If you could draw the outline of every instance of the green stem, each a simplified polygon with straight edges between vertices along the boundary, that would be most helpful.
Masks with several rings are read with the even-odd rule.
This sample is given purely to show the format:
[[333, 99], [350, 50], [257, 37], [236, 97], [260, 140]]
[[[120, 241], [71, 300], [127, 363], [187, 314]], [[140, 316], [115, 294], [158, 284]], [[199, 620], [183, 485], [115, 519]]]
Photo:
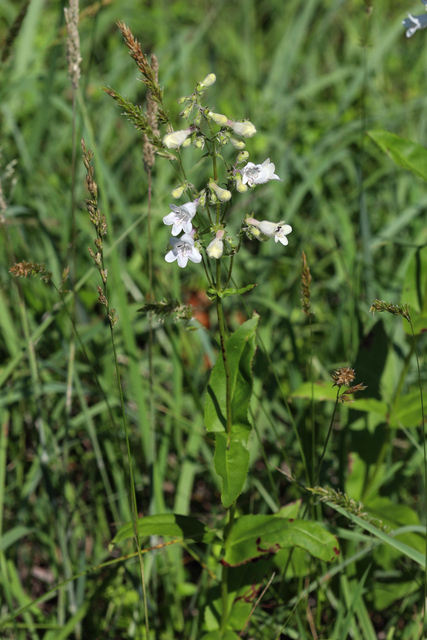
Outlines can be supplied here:
[[336, 399], [332, 416], [324, 446], [321, 456], [319, 464], [314, 481], [313, 486], [316, 486], [319, 480], [321, 469], [324, 459], [329, 441], [332, 431], [334, 418], [338, 404], [339, 398], [340, 387], [338, 387]]
[[[425, 514], [427, 514], [427, 463], [426, 440], [423, 397], [419, 360], [414, 331], [411, 319], [409, 317], [409, 321], [411, 328], [414, 349], [416, 358], [418, 375], [418, 380], [420, 392], [422, 427], [421, 426], [423, 445], [424, 469], [424, 500]], [[427, 584], [427, 572], [425, 567], [424, 576], [424, 593], [422, 617], [424, 622], [426, 612]], [[425, 550], [426, 564], [427, 562], [427, 521], [426, 523], [426, 545]]]
[[[221, 632], [224, 633], [227, 625], [229, 615], [228, 608], [228, 566], [224, 565], [222, 566], [221, 585], [221, 599], [222, 603], [221, 626]], [[235, 520], [236, 504], [234, 501], [229, 510], [229, 520], [224, 533], [224, 545], [232, 530]]]
[[[229, 363], [226, 354], [226, 330], [221, 298], [217, 295], [216, 300], [216, 305], [219, 329], [221, 350], [224, 366], [226, 382], [226, 428], [228, 437], [227, 442], [227, 448], [229, 445], [231, 436], [232, 426], [231, 399], [231, 373]], [[220, 269], [220, 259], [217, 262], [217, 289], [220, 284], [220, 277], [219, 273]]]

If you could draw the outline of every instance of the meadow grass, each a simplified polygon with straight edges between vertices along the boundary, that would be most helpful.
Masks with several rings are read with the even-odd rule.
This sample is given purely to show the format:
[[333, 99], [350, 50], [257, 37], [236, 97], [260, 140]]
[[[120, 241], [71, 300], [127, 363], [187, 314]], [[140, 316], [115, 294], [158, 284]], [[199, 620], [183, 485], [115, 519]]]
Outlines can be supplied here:
[[[162, 547], [166, 539], [154, 536], [142, 538], [145, 607], [137, 548], [131, 538], [109, 551], [109, 543], [122, 525], [132, 521], [131, 468], [138, 516], [171, 513], [197, 516], [210, 526], [220, 526], [226, 513], [220, 502], [221, 485], [213, 465], [213, 442], [205, 436], [204, 411], [206, 383], [219, 351], [215, 306], [206, 296], [206, 277], [196, 264], [182, 270], [164, 262], [167, 242], [162, 221], [178, 181], [172, 166], [158, 157], [152, 170], [151, 231], [148, 243], [148, 180], [143, 164], [143, 138], [100, 87], [110, 86], [145, 109], [145, 91], [115, 22], [128, 23], [146, 53], [155, 52], [172, 122], [180, 129], [176, 100], [212, 71], [218, 78], [207, 99], [217, 112], [251, 119], [259, 133], [246, 144], [255, 163], [270, 156], [282, 181], [260, 188], [235, 202], [236, 228], [245, 214], [292, 224], [289, 246], [247, 242], [232, 274], [236, 287], [258, 283], [253, 292], [224, 300], [227, 326], [235, 330], [256, 311], [260, 314], [250, 415], [255, 431], [249, 443], [251, 469], [237, 508], [241, 514], [268, 514], [301, 499], [308, 515], [338, 537], [341, 553], [332, 565], [308, 558], [301, 549], [276, 553], [259, 593], [268, 585], [241, 635], [248, 638], [410, 639], [424, 637], [423, 618], [426, 522], [422, 415], [414, 343], [420, 356], [421, 383], [425, 384], [425, 334], [412, 339], [404, 318], [369, 313], [374, 299], [410, 304], [415, 314], [427, 305], [426, 197], [423, 181], [393, 164], [365, 134], [370, 129], [385, 129], [423, 144], [426, 135], [424, 32], [407, 41], [401, 23], [408, 10], [419, 14], [421, 8], [399, 2], [236, 0], [141, 3], [104, 1], [80, 4], [81, 79], [75, 92], [68, 77], [63, 3], [33, 0], [27, 5], [0, 0], [0, 19], [5, 35], [24, 8], [17, 38], [9, 46], [3, 38], [0, 83], [1, 208], [0, 367], [0, 637], [21, 639], [116, 638], [199, 639], [212, 622], [207, 605], [217, 584], [206, 567], [214, 572], [215, 547], [185, 542]], [[94, 154], [92, 164], [108, 232], [103, 242], [110, 304], [120, 319], [113, 330], [125, 410], [123, 415], [108, 321], [98, 298], [99, 274], [88, 251], [96, 236], [84, 203], [88, 196], [79, 144], [82, 136]], [[194, 304], [195, 322], [161, 322], [138, 311], [150, 299], [149, 254], [151, 251], [153, 297]], [[354, 367], [357, 382], [367, 385], [355, 405], [334, 407], [333, 371], [342, 365]], [[26, 261], [45, 265], [57, 289], [36, 276], [20, 280], [9, 273], [13, 263]], [[304, 250], [310, 270], [311, 320], [301, 310], [301, 254]], [[183, 150], [193, 183], [207, 179], [209, 167], [192, 148]], [[258, 584], [263, 562], [246, 565], [247, 584]], [[321, 488], [314, 502], [308, 489], [314, 477]], [[123, 423], [129, 430], [129, 460]], [[71, 271], [58, 294], [65, 268]]]

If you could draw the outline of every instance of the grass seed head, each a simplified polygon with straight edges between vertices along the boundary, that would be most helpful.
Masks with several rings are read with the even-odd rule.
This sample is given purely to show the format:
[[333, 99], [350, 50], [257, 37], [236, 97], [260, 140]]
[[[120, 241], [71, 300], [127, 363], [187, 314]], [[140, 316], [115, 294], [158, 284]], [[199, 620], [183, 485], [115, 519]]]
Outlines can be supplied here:
[[349, 386], [355, 378], [355, 373], [353, 368], [347, 367], [339, 367], [332, 375], [332, 379], [334, 382], [334, 386], [342, 387], [343, 386]]

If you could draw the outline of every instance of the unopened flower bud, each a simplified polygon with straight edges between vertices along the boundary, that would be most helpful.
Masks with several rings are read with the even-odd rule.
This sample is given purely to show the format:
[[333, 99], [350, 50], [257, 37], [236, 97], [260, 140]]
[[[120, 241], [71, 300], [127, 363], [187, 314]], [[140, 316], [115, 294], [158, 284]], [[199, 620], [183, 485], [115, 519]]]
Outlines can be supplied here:
[[199, 204], [201, 207], [205, 206], [206, 202], [206, 190], [202, 191], [198, 198]]
[[246, 161], [249, 156], [249, 152], [245, 150], [246, 151], [242, 151], [237, 157], [237, 163], [247, 162]]
[[247, 184], [243, 184], [242, 179], [240, 173], [236, 173], [235, 177], [236, 189], [239, 193], [243, 193], [247, 191], [248, 190], [248, 186]]
[[193, 106], [191, 105], [189, 106], [188, 106], [184, 109], [183, 110], [180, 114], [180, 116], [184, 118], [188, 118], [192, 110]]
[[206, 88], [209, 87], [215, 83], [216, 79], [216, 77], [214, 73], [209, 73], [205, 78], [200, 84], [201, 89], [202, 88]]
[[211, 180], [209, 183], [209, 188], [215, 192], [215, 194], [220, 202], [226, 202], [231, 199], [232, 194], [229, 190], [221, 188], [218, 184]]
[[204, 148], [205, 144], [205, 138], [202, 136], [197, 136], [195, 142], [195, 147], [202, 150]]
[[164, 136], [162, 141], [164, 146], [170, 149], [175, 149], [180, 147], [187, 139], [195, 129], [195, 127], [190, 127], [184, 130], [175, 131]]
[[226, 125], [229, 121], [227, 117], [227, 116], [209, 111], [207, 115], [207, 116], [217, 124], [221, 126], [222, 126]]
[[220, 144], [224, 146], [228, 141], [228, 137], [222, 133], [219, 133], [216, 137]]
[[182, 144], [182, 147], [185, 148], [190, 146], [192, 141], [191, 138], [187, 138]]
[[171, 194], [173, 198], [178, 199], [181, 197], [184, 192], [186, 188], [186, 184], [185, 183], [181, 185], [173, 190]]
[[249, 121], [245, 121], [241, 122], [236, 122], [230, 125], [235, 134], [245, 137], [249, 138], [254, 136], [256, 132], [255, 126]]
[[216, 235], [216, 236], [211, 242], [208, 246], [206, 250], [207, 255], [211, 258], [218, 259], [223, 255], [224, 248], [222, 239], [224, 235], [224, 230], [219, 230]]
[[244, 149], [245, 147], [245, 143], [242, 141], [235, 138], [231, 136], [229, 136], [229, 140], [234, 147], [239, 150]]

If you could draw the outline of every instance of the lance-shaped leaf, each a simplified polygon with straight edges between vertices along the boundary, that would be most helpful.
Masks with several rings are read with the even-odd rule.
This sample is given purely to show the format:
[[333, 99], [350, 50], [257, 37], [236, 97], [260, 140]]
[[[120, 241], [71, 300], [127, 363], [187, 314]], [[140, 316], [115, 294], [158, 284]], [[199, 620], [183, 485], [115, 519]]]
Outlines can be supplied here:
[[[155, 535], [208, 542], [212, 540], [215, 535], [214, 531], [210, 530], [198, 520], [193, 517], [170, 513], [143, 517], [137, 520], [137, 526], [139, 537], [145, 537]], [[122, 526], [109, 545], [110, 550], [116, 544], [126, 539], [133, 538], [134, 534], [133, 522], [129, 522]]]
[[249, 291], [254, 288], [257, 284], [250, 284], [242, 288], [228, 288], [224, 290], [219, 292], [215, 288], [211, 287], [206, 291], [207, 295], [210, 300], [214, 300], [216, 297], [223, 298], [233, 295], [241, 295]]
[[392, 133], [382, 130], [376, 130], [367, 132], [370, 138], [388, 155], [393, 159], [395, 163], [404, 168], [409, 170], [427, 181], [427, 151], [425, 147], [406, 139], [400, 137]]
[[334, 560], [340, 553], [337, 539], [316, 522], [301, 520], [291, 520], [275, 516], [250, 515], [239, 517], [226, 541], [223, 563], [233, 567], [256, 559], [266, 554], [272, 554], [283, 548], [300, 547], [313, 556], [327, 562]]
[[222, 495], [222, 502], [225, 507], [229, 507], [242, 491], [249, 465], [249, 454], [247, 450], [247, 444], [251, 428], [248, 418], [248, 411], [253, 385], [251, 365], [256, 350], [255, 339], [259, 316], [255, 312], [253, 317], [238, 328], [227, 341], [225, 347], [226, 357], [229, 365], [230, 373], [232, 428], [230, 435], [226, 429], [226, 378], [223, 357], [219, 355], [211, 374], [207, 390], [205, 410], [205, 423], [208, 433], [216, 433], [216, 449], [214, 459], [215, 470], [223, 480]]

